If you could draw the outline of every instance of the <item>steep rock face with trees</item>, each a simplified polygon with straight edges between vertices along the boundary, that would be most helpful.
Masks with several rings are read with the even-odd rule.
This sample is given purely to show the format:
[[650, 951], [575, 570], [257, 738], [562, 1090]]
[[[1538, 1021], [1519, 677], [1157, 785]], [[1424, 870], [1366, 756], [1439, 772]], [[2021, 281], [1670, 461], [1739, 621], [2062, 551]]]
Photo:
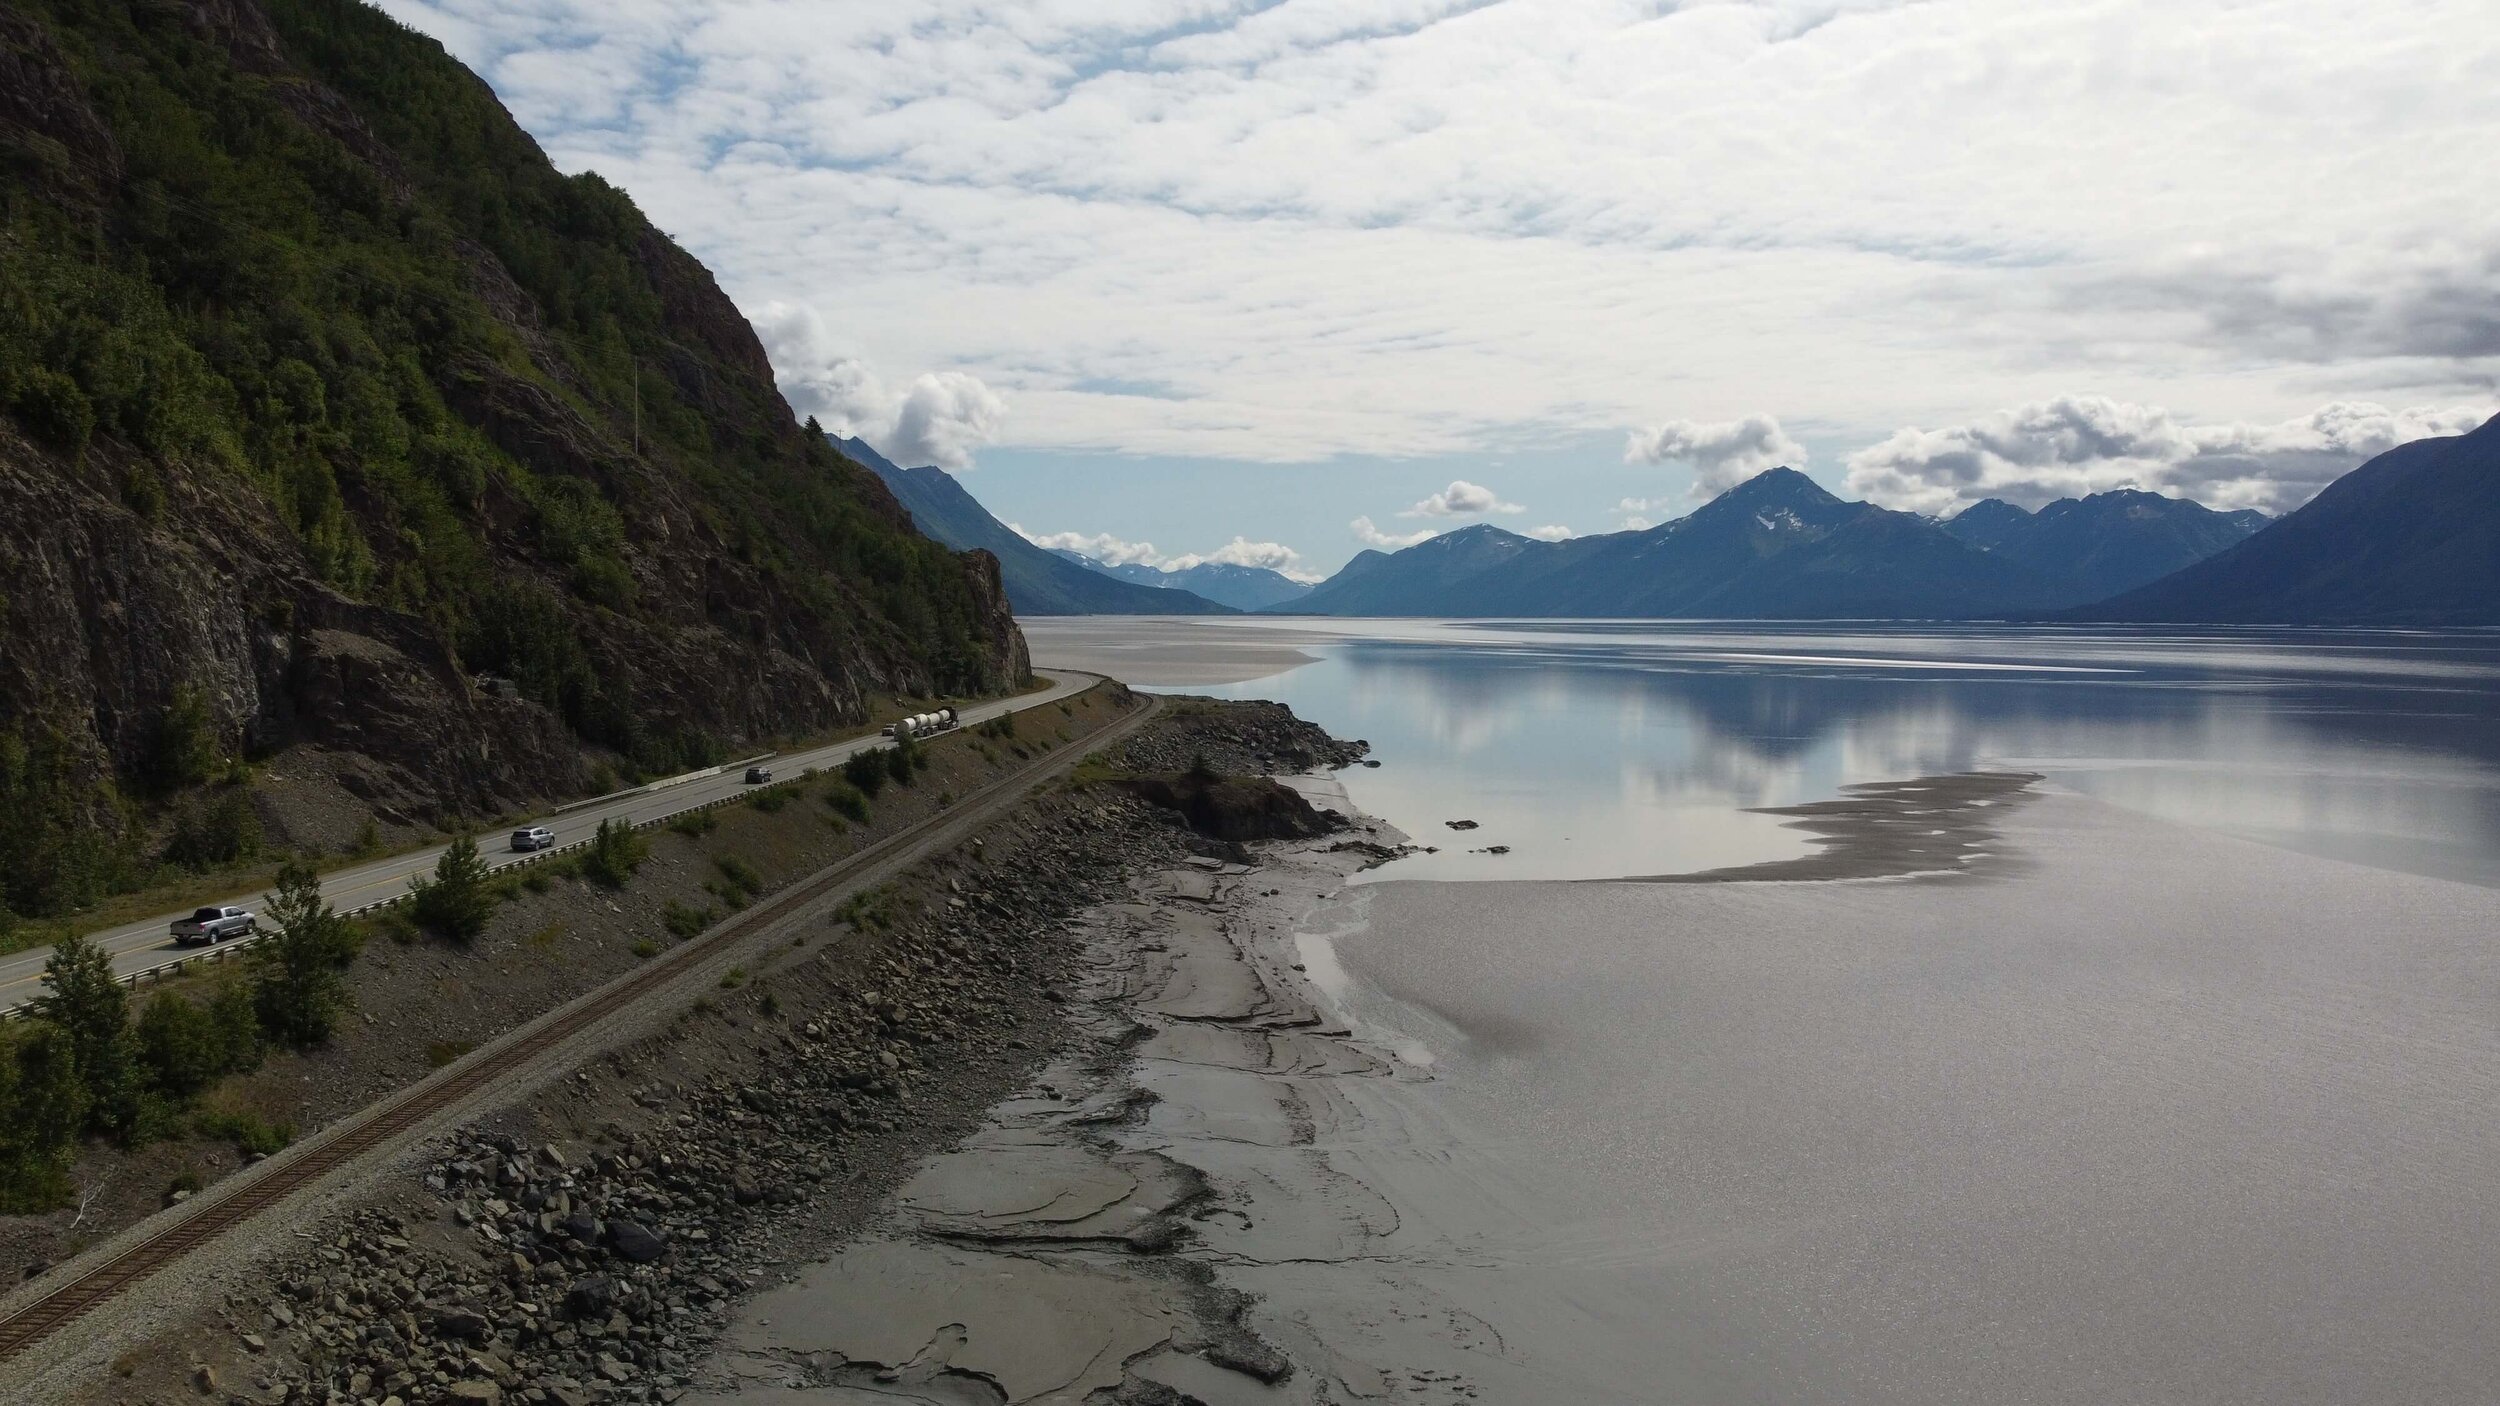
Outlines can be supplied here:
[[1029, 672], [992, 557], [950, 552], [920, 536], [882, 483], [794, 420], [753, 332], [703, 268], [596, 175], [561, 176], [479, 81], [432, 43], [356, 0], [0, 0], [0, 807], [1, 906], [39, 913], [86, 901], [162, 847], [160, 802], [234, 775], [235, 759], [299, 758], [392, 821], [436, 823], [586, 786], [598, 764], [655, 772], [704, 761], [754, 739], [863, 719], [870, 695], [998, 691]]

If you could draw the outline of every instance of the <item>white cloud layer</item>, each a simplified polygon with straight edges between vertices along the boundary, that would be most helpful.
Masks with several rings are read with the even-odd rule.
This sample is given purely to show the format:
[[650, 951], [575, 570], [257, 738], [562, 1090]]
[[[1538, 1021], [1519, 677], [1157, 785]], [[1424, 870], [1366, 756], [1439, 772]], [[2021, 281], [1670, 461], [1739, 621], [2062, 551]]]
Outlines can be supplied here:
[[[1680, 419], [1629, 433], [1625, 453], [1625, 462], [1659, 464], [1682, 461], [1694, 472], [1691, 497], [1709, 498], [1768, 468], [1784, 465], [1796, 468], [1808, 460], [1807, 450], [1784, 431], [1775, 416], [1755, 414], [1727, 422], [1705, 424]], [[1641, 505], [1647, 509], [1664, 505], [1653, 499]], [[1632, 511], [1635, 500], [1625, 499], [1625, 510]]]
[[1491, 513], [1518, 514], [1527, 511], [1523, 505], [1504, 501], [1491, 489], [1463, 480], [1454, 480], [1445, 489], [1431, 495], [1400, 512], [1399, 516], [1440, 518]]
[[1212, 563], [1268, 569], [1298, 581], [1313, 582], [1323, 578], [1320, 574], [1307, 569], [1303, 564], [1299, 553], [1283, 544], [1270, 541], [1252, 542], [1237, 534], [1230, 542], [1211, 553], [1185, 555], [1171, 559], [1166, 565], [1166, 570], [1185, 570], [1204, 563]]
[[[2500, 206], [2476, 179], [2500, 144], [2500, 36], [2486, 0], [2418, 0], [2401, 16], [2339, 0], [1927, 0], [1753, 0], [1657, 5], [1585, 0], [1011, 3], [1007, 0], [382, 0], [480, 70], [565, 170], [600, 169], [713, 267], [745, 308], [823, 309], [807, 354], [774, 353], [799, 409], [942, 464], [1003, 433], [1020, 447], [1268, 462], [1497, 453], [1646, 425], [1664, 396], [1696, 419], [1634, 437], [1661, 458], [1690, 454], [1705, 490], [1797, 451], [1711, 446], [1766, 406], [1818, 443], [1871, 444], [1899, 424], [1960, 425], [1979, 407], [2046, 404], [2082, 385], [2121, 403], [2191, 406], [2195, 424], [2286, 424], [2332, 397], [2432, 406], [2488, 399], [2500, 381]], [[871, 368], [947, 368], [890, 387]]]
[[2095, 397], [2067, 396], [1994, 413], [1969, 423], [1931, 430], [1907, 428], [1849, 457], [1847, 483], [1855, 493], [1888, 506], [1941, 514], [1982, 498], [1999, 497], [2033, 509], [2051, 500], [2120, 488], [2136, 488], [2196, 499], [2214, 507], [2290, 511], [2361, 460], [2417, 438], [2463, 433], [2492, 416], [2490, 405], [2395, 409], [2364, 402], [2334, 402], [2299, 418], [2271, 423], [2184, 424], [2160, 407]]
[[1405, 534], [1394, 534], [1381, 531], [1369, 516], [1357, 516], [1349, 525], [1355, 537], [1368, 548], [1392, 552], [1415, 545], [1439, 534], [1442, 529], [1428, 528]]
[[1114, 566], [1139, 564], [1170, 573], [1209, 563], [1268, 569], [1297, 581], [1315, 582], [1323, 577], [1305, 566], [1298, 551], [1273, 541], [1253, 542], [1238, 534], [1216, 551], [1165, 556], [1151, 542], [1130, 542], [1109, 534], [1059, 533], [1037, 534], [1011, 522], [1010, 529], [1043, 548], [1074, 551]]
[[1570, 527], [1562, 525], [1546, 525], [1526, 530], [1524, 535], [1539, 540], [1551, 542], [1566, 540], [1578, 535]]
[[904, 391], [891, 392], [863, 360], [840, 351], [837, 337], [814, 308], [772, 301], [752, 319], [785, 397], [801, 417], [811, 416], [833, 434], [865, 439], [891, 460], [908, 468], [932, 464], [957, 473], [972, 468], [977, 449], [995, 440], [1006, 412], [1004, 400], [974, 375], [956, 371], [920, 374]]
[[1024, 529], [1020, 524], [1010, 523], [1009, 527], [1030, 542], [1046, 549], [1073, 551], [1115, 566], [1132, 564], [1159, 565], [1164, 559], [1152, 543], [1126, 541], [1110, 534], [1087, 534], [1072, 532], [1041, 534]]

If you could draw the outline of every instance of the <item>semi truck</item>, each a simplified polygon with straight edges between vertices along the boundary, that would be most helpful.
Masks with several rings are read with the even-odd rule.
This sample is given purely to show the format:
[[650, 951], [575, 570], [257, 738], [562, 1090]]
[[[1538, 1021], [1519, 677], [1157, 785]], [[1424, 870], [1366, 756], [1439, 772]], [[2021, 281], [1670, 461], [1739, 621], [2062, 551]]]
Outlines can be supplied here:
[[885, 728], [884, 735], [900, 739], [920, 738], [953, 729], [959, 721], [955, 708], [947, 707], [926, 713], [909, 716]]

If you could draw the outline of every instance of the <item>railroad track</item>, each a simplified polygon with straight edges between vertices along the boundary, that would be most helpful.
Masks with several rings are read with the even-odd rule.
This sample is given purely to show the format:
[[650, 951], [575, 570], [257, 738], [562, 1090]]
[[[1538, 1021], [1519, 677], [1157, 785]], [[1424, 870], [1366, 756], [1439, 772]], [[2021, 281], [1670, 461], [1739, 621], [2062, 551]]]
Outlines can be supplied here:
[[141, 1222], [139, 1239], [95, 1252], [97, 1258], [0, 1318], [0, 1362], [7, 1362], [194, 1251], [485, 1090], [498, 1081], [672, 983], [707, 958], [798, 912], [917, 842], [986, 820], [990, 802], [1013, 795], [1136, 729], [1160, 709], [1152, 695], [1142, 695], [1138, 712], [974, 791], [954, 808], [879, 840], [618, 978], [527, 1024], [438, 1073], [346, 1118], [186, 1204]]

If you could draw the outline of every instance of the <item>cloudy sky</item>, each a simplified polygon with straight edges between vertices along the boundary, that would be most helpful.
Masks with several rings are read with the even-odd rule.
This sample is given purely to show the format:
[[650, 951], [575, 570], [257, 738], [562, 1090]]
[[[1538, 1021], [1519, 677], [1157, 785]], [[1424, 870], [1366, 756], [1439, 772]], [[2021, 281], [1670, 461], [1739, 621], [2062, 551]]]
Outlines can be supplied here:
[[1328, 571], [1356, 550], [1483, 520], [1550, 536], [1661, 521], [1761, 467], [1788, 462], [1845, 494], [1935, 513], [1992, 494], [2030, 503], [2124, 484], [2279, 511], [2390, 443], [2477, 423], [2500, 399], [2500, 31], [2485, 0], [1932, 0], [1578, 3], [1573, 0], [382, 0], [484, 75], [564, 169], [598, 169], [711, 266], [760, 328], [794, 405], [907, 461], [945, 464], [1004, 519], [1136, 560], [1216, 555]]

